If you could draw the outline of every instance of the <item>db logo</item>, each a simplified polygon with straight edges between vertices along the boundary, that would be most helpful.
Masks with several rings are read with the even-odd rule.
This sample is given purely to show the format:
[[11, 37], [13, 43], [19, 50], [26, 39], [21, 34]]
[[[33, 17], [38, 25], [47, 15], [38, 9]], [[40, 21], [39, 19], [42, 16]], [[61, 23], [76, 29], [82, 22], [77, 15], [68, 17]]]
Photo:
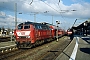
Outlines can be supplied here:
[[25, 35], [25, 32], [21, 32], [21, 35]]

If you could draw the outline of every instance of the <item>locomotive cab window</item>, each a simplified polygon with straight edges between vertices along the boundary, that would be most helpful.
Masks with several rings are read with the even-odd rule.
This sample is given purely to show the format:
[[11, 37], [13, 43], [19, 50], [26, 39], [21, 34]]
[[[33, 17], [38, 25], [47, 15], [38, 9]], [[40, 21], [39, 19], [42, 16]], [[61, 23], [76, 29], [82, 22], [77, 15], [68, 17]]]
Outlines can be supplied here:
[[23, 29], [23, 27], [24, 26], [20, 25], [19, 24], [18, 29]]
[[30, 25], [26, 25], [25, 24], [24, 29], [29, 29], [30, 27]]

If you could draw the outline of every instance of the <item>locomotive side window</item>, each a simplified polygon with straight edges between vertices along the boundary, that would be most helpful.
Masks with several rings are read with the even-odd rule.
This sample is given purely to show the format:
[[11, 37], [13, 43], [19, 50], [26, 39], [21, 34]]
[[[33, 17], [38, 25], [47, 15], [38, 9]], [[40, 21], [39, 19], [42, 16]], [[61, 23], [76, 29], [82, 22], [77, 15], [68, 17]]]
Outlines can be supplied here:
[[18, 29], [23, 29], [23, 27], [24, 26], [20, 25], [19, 24]]
[[43, 27], [39, 26], [40, 29], [43, 29], [41, 28]]
[[40, 26], [38, 26], [38, 29], [40, 29]]
[[45, 31], [47, 28], [45, 25], [44, 27]]
[[29, 29], [31, 27], [29, 25], [25, 25], [24, 28], [25, 29]]
[[41, 28], [45, 30], [48, 30], [48, 27], [45, 25], [41, 25]]
[[35, 25], [35, 28], [38, 29], [38, 25]]
[[42, 29], [44, 29], [44, 27], [45, 26], [41, 25]]
[[51, 30], [50, 29], [47, 25], [47, 30]]
[[38, 29], [42, 29], [42, 26], [37, 24], [36, 26], [35, 24], [35, 28]]

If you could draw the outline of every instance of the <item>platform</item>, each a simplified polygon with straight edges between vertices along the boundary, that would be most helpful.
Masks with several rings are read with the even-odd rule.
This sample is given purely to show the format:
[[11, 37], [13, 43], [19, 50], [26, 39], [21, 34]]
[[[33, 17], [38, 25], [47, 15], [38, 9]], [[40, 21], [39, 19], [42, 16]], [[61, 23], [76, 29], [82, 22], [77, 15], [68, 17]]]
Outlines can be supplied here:
[[12, 41], [7, 41], [9, 42], [0, 42], [0, 49], [6, 46], [9, 46], [16, 45], [14, 41], [10, 42]]
[[85, 36], [87, 37], [83, 37], [77, 36], [79, 37], [74, 37], [73, 41], [72, 41], [66, 49], [55, 59], [57, 60], [90, 60], [90, 37], [88, 36], [89, 37]]
[[9, 42], [0, 42], [0, 53], [3, 53], [5, 51], [10, 50], [17, 47], [16, 46], [16, 45], [14, 41], [10, 42], [12, 41], [7, 41]]

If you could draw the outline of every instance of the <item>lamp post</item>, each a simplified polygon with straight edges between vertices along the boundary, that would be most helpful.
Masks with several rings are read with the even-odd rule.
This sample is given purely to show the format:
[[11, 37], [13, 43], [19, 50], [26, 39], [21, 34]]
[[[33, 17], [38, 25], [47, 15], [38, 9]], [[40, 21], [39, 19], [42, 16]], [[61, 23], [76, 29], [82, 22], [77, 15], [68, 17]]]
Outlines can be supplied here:
[[52, 16], [52, 25], [53, 23], [53, 14]]
[[[34, 15], [34, 22], [36, 22], [36, 14], [40, 13], [38, 12], [30, 12], [33, 13], [29, 15]], [[19, 14], [23, 14], [21, 11]]]
[[[52, 17], [52, 25], [53, 23], [53, 16], [55, 15], [51, 15]], [[43, 13], [48, 13], [50, 11], [46, 11]]]
[[38, 12], [32, 12], [30, 13], [34, 13], [29, 15], [34, 15], [34, 22], [36, 22], [36, 14], [40, 13]]
[[17, 3], [15, 3], [15, 29], [17, 25]]
[[56, 33], [57, 43], [58, 41], [58, 24], [60, 24], [60, 21], [56, 21], [57, 25], [57, 29]]

